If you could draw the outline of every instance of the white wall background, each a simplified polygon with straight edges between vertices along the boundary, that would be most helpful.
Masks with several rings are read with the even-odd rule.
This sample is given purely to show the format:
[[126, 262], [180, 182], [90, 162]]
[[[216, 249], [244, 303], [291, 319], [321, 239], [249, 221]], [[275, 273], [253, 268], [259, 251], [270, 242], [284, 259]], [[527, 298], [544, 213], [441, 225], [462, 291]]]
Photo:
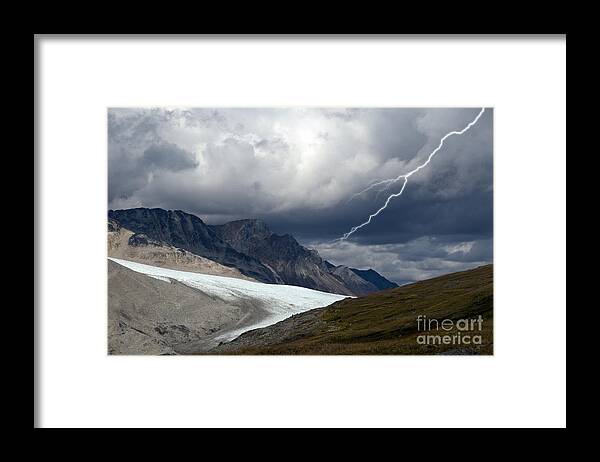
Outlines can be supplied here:
[[[564, 426], [566, 421], [566, 283], [566, 39], [420, 39], [318, 40], [166, 39], [162, 40], [72, 39], [39, 38], [40, 112], [40, 250], [40, 401], [39, 426], [177, 426], [194, 427], [217, 426], [451, 426]], [[106, 108], [110, 106], [494, 106], [495, 124], [495, 357], [107, 357], [106, 352]]]

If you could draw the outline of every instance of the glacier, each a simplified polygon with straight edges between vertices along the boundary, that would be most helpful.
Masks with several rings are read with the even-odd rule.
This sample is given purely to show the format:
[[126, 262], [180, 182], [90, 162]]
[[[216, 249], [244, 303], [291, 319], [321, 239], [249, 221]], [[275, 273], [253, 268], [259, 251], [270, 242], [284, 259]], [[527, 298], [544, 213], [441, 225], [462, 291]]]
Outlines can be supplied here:
[[215, 338], [220, 341], [230, 341], [247, 331], [271, 325], [298, 313], [329, 305], [335, 302], [349, 297], [348, 295], [334, 294], [297, 286], [276, 284], [270, 284], [223, 276], [219, 276], [171, 269], [153, 266], [121, 259], [109, 257], [109, 259], [131, 270], [165, 282], [175, 280], [190, 287], [197, 289], [211, 296], [217, 297], [226, 302], [238, 299], [252, 299], [261, 302], [269, 315], [263, 319], [239, 329], [229, 330]]

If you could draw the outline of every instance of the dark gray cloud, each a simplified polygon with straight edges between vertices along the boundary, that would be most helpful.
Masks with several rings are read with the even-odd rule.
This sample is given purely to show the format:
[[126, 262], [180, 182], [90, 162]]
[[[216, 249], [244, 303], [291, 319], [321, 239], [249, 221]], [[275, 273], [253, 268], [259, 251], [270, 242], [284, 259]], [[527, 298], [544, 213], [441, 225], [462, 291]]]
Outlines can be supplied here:
[[179, 147], [173, 143], [163, 142], [159, 144], [154, 144], [145, 150], [138, 162], [140, 168], [150, 170], [159, 170], [174, 171], [174, 172], [197, 167], [198, 163], [193, 154]]
[[492, 261], [493, 255], [492, 238], [481, 238], [473, 240], [473, 236], [449, 235], [440, 237], [423, 236], [403, 243], [393, 244], [360, 244], [352, 241], [336, 242], [329, 241], [319, 242], [307, 242], [306, 245], [319, 251], [322, 256], [332, 262], [365, 268], [371, 267], [376, 269], [399, 284], [403, 284], [441, 275], [450, 272], [460, 271], [482, 265]]
[[161, 176], [169, 172], [179, 172], [192, 169], [198, 166], [198, 161], [193, 153], [181, 148], [176, 144], [163, 139], [160, 132], [162, 127], [169, 123], [173, 115], [157, 110], [152, 110], [138, 117], [135, 112], [131, 113], [124, 109], [111, 109], [108, 115], [108, 183], [109, 205], [117, 201], [129, 201], [133, 203], [141, 203], [137, 196], [142, 191], [152, 182], [155, 175]]
[[[111, 109], [108, 114], [109, 208], [124, 208], [142, 206], [186, 210], [213, 224], [239, 218], [256, 217], [265, 219], [276, 232], [293, 234], [302, 242], [313, 246], [335, 263], [371, 267], [400, 281], [409, 281], [492, 261], [493, 185], [492, 154], [493, 112], [489, 108], [473, 128], [461, 136], [451, 137], [427, 167], [411, 177], [402, 196], [392, 200], [388, 208], [365, 227], [353, 235], [350, 242], [336, 243], [332, 241], [364, 220], [382, 205], [389, 193], [398, 191], [401, 182], [378, 194], [376, 190], [348, 199], [375, 180], [404, 174], [423, 162], [447, 132], [462, 129], [478, 112], [477, 108], [452, 109]], [[468, 247], [468, 252], [447, 250]]]

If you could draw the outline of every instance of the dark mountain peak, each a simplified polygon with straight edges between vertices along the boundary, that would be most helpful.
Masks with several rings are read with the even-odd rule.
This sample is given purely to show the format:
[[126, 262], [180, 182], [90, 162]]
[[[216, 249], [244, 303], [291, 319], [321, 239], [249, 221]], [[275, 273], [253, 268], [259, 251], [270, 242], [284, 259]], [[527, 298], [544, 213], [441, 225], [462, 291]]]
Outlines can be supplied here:
[[262, 220], [263, 219], [255, 218], [249, 218], [247, 219], [242, 219], [231, 222], [229, 223], [240, 223], [244, 224], [248, 226], [254, 226], [268, 229], [267, 223]]
[[[168, 210], [167, 213], [177, 217], [189, 219], [197, 221], [204, 223], [202, 219], [197, 216], [184, 211], [182, 210], [178, 209], [176, 210]], [[155, 209], [158, 210], [162, 210], [160, 209]]]
[[211, 227], [219, 237], [240, 252], [252, 256], [274, 270], [285, 283], [338, 293], [349, 293], [355, 295], [360, 295], [386, 288], [397, 286], [371, 270], [368, 278], [364, 278], [352, 269], [345, 266], [336, 266], [324, 260], [315, 249], [304, 247], [290, 234], [274, 234], [261, 219], [246, 219], [234, 221]]
[[361, 270], [353, 268], [350, 268], [350, 270], [363, 279], [369, 282], [375, 286], [380, 290], [398, 287], [398, 284], [387, 279], [374, 270], [373, 269]]
[[246, 219], [238, 220], [219, 225], [213, 226], [213, 228], [222, 228], [227, 234], [237, 233], [241, 234], [247, 238], [254, 237], [266, 237], [271, 236], [272, 232], [264, 221], [256, 218]]
[[262, 220], [240, 220], [213, 227], [218, 236], [238, 251], [254, 257], [276, 272], [286, 284], [296, 285], [336, 293], [348, 293], [348, 288], [336, 277], [328, 272], [326, 265], [316, 251], [305, 248], [290, 234], [276, 234], [270, 231]]
[[243, 220], [238, 220], [219, 225], [214, 225], [210, 227], [220, 239], [227, 243], [239, 252], [255, 257], [254, 253], [254, 249], [264, 241], [270, 238], [273, 234], [264, 221], [257, 219], [247, 219]]
[[293, 245], [300, 245], [297, 241], [292, 235], [288, 234], [284, 234], [280, 235], [276, 234], [272, 234], [269, 236], [272, 241], [276, 241], [281, 243], [285, 243]]
[[263, 249], [263, 253], [266, 250], [265, 256], [271, 260], [279, 260], [283, 259], [287, 262], [294, 261], [298, 263], [302, 262], [300, 266], [307, 264], [312, 264], [321, 271], [328, 272], [326, 262], [322, 259], [317, 250], [305, 247], [298, 242], [292, 235], [288, 234], [279, 235], [277, 234], [271, 234], [265, 242], [267, 249]]
[[280, 278], [269, 268], [256, 259], [234, 248], [220, 238], [213, 228], [207, 225], [198, 217], [180, 210], [166, 210], [158, 208], [133, 208], [135, 209], [109, 210], [109, 218], [115, 220], [123, 227], [137, 234], [143, 234], [149, 239], [166, 243], [175, 247], [180, 248], [230, 267], [236, 267], [244, 274], [264, 282], [281, 282]]
[[187, 220], [200, 223], [205, 225], [203, 221], [197, 216], [181, 210], [167, 210], [160, 208], [152, 208], [139, 207], [135, 208], [114, 210], [109, 210], [108, 213], [109, 218], [118, 220], [118, 217], [125, 217], [129, 220], [133, 219], [146, 220], [150, 219], [159, 220], [166, 220], [170, 218], [180, 221], [183, 220]]

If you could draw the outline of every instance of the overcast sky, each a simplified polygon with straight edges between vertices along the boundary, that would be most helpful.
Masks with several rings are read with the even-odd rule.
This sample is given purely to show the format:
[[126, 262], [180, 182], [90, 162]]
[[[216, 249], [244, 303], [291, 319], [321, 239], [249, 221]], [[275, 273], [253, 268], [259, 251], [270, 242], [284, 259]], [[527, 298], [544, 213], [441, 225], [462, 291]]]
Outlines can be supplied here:
[[488, 109], [474, 126], [464, 134], [450, 137], [428, 165], [410, 178], [402, 196], [393, 199], [384, 211], [345, 241], [335, 241], [353, 226], [360, 224], [382, 205], [390, 193], [398, 192], [403, 182], [393, 183], [388, 191], [372, 191], [352, 197], [375, 180], [395, 177], [413, 169], [424, 161], [446, 133], [461, 130], [476, 117], [481, 108], [391, 109], [204, 109], [163, 108], [159, 109], [108, 109], [109, 208], [156, 207], [181, 210], [198, 215], [207, 223], [216, 224], [240, 218], [262, 218], [277, 234], [289, 233], [333, 263], [362, 268], [371, 267], [400, 284], [481, 265], [492, 261], [493, 199], [493, 109]]

